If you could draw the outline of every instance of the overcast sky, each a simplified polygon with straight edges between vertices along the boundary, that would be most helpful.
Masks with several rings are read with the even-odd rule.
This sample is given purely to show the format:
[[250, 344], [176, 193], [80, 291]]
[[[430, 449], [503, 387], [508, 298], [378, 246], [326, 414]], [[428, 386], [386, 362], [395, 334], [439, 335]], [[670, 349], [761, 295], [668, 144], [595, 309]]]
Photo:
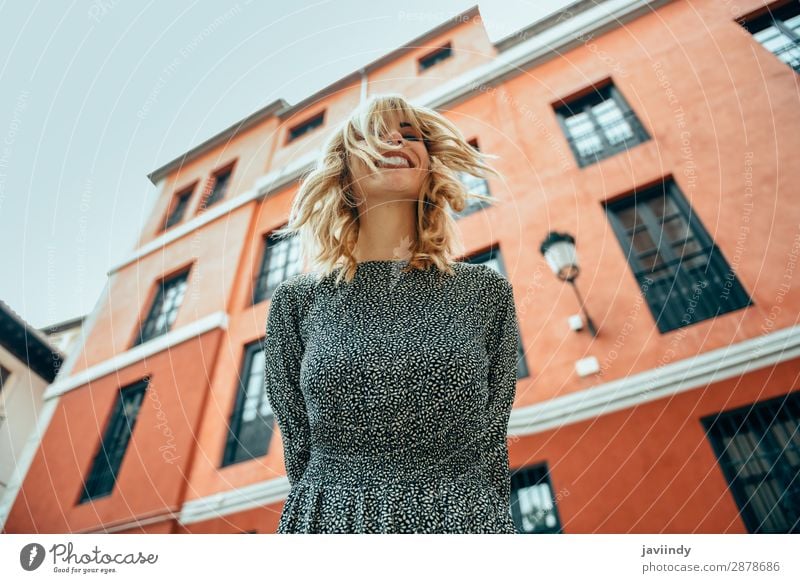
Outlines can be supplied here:
[[[406, 43], [477, 2], [452, 0], [407, 0], [393, 5], [374, 1], [266, 2], [243, 0], [228, 3], [205, 1], [76, 0], [70, 3], [53, 0], [45, 2], [1, 2], [0, 7], [0, 249], [0, 298], [38, 329], [91, 311], [103, 288], [109, 268], [130, 254], [148, 209], [143, 206], [155, 189], [145, 175], [277, 98], [294, 103]], [[490, 40], [495, 41], [572, 2], [562, 0], [478, 2]]]

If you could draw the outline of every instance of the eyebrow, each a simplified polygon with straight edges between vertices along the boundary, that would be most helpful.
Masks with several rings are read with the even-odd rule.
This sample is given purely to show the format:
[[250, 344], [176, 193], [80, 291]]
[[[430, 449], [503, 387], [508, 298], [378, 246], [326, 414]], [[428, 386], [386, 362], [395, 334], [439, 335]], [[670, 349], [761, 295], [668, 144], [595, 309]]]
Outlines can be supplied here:
[[400, 128], [408, 127], [416, 131], [417, 129], [410, 123], [406, 122], [402, 122], [398, 125], [400, 125]]

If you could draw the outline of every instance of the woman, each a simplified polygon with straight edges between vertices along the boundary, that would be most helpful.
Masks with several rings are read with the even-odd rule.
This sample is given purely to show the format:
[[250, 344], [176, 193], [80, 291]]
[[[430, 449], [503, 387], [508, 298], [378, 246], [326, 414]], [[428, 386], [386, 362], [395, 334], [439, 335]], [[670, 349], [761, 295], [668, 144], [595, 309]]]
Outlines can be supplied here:
[[516, 358], [519, 333], [512, 288], [509, 281], [490, 267], [453, 260], [455, 224], [447, 208], [463, 211], [467, 194], [454, 172], [463, 171], [478, 175], [490, 169], [453, 124], [434, 110], [412, 105], [400, 95], [383, 95], [370, 98], [330, 135], [316, 169], [306, 177], [294, 202], [288, 226], [279, 235], [299, 234], [303, 251], [319, 271], [297, 274], [278, 284], [271, 298], [265, 334], [265, 388], [282, 436], [286, 472], [291, 487], [280, 518], [278, 533], [516, 533], [509, 511], [510, 484], [506, 432], [516, 388]]

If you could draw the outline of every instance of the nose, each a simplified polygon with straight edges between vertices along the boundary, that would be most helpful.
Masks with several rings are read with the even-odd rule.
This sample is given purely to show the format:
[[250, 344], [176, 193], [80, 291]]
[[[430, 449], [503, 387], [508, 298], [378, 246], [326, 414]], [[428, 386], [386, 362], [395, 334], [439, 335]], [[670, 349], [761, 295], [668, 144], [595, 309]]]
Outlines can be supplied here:
[[392, 143], [396, 142], [398, 143], [402, 143], [403, 138], [401, 133], [397, 130], [393, 130], [389, 132], [389, 133], [386, 141]]

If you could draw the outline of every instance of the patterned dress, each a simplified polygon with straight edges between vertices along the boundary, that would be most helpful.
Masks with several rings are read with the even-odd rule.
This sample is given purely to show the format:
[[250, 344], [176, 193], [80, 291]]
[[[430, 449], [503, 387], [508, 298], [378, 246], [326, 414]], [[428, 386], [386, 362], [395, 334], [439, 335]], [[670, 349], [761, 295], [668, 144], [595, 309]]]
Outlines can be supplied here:
[[264, 344], [266, 393], [281, 433], [285, 466], [290, 488], [280, 519], [277, 533], [517, 533], [509, 509], [510, 482], [507, 437], [507, 426], [516, 390], [516, 362], [519, 333], [512, 286], [501, 274], [485, 265], [453, 262], [454, 276], [435, 267], [403, 273], [404, 260], [360, 261], [353, 281], [334, 285], [335, 274], [301, 273], [284, 280], [275, 289], [268, 312]]

